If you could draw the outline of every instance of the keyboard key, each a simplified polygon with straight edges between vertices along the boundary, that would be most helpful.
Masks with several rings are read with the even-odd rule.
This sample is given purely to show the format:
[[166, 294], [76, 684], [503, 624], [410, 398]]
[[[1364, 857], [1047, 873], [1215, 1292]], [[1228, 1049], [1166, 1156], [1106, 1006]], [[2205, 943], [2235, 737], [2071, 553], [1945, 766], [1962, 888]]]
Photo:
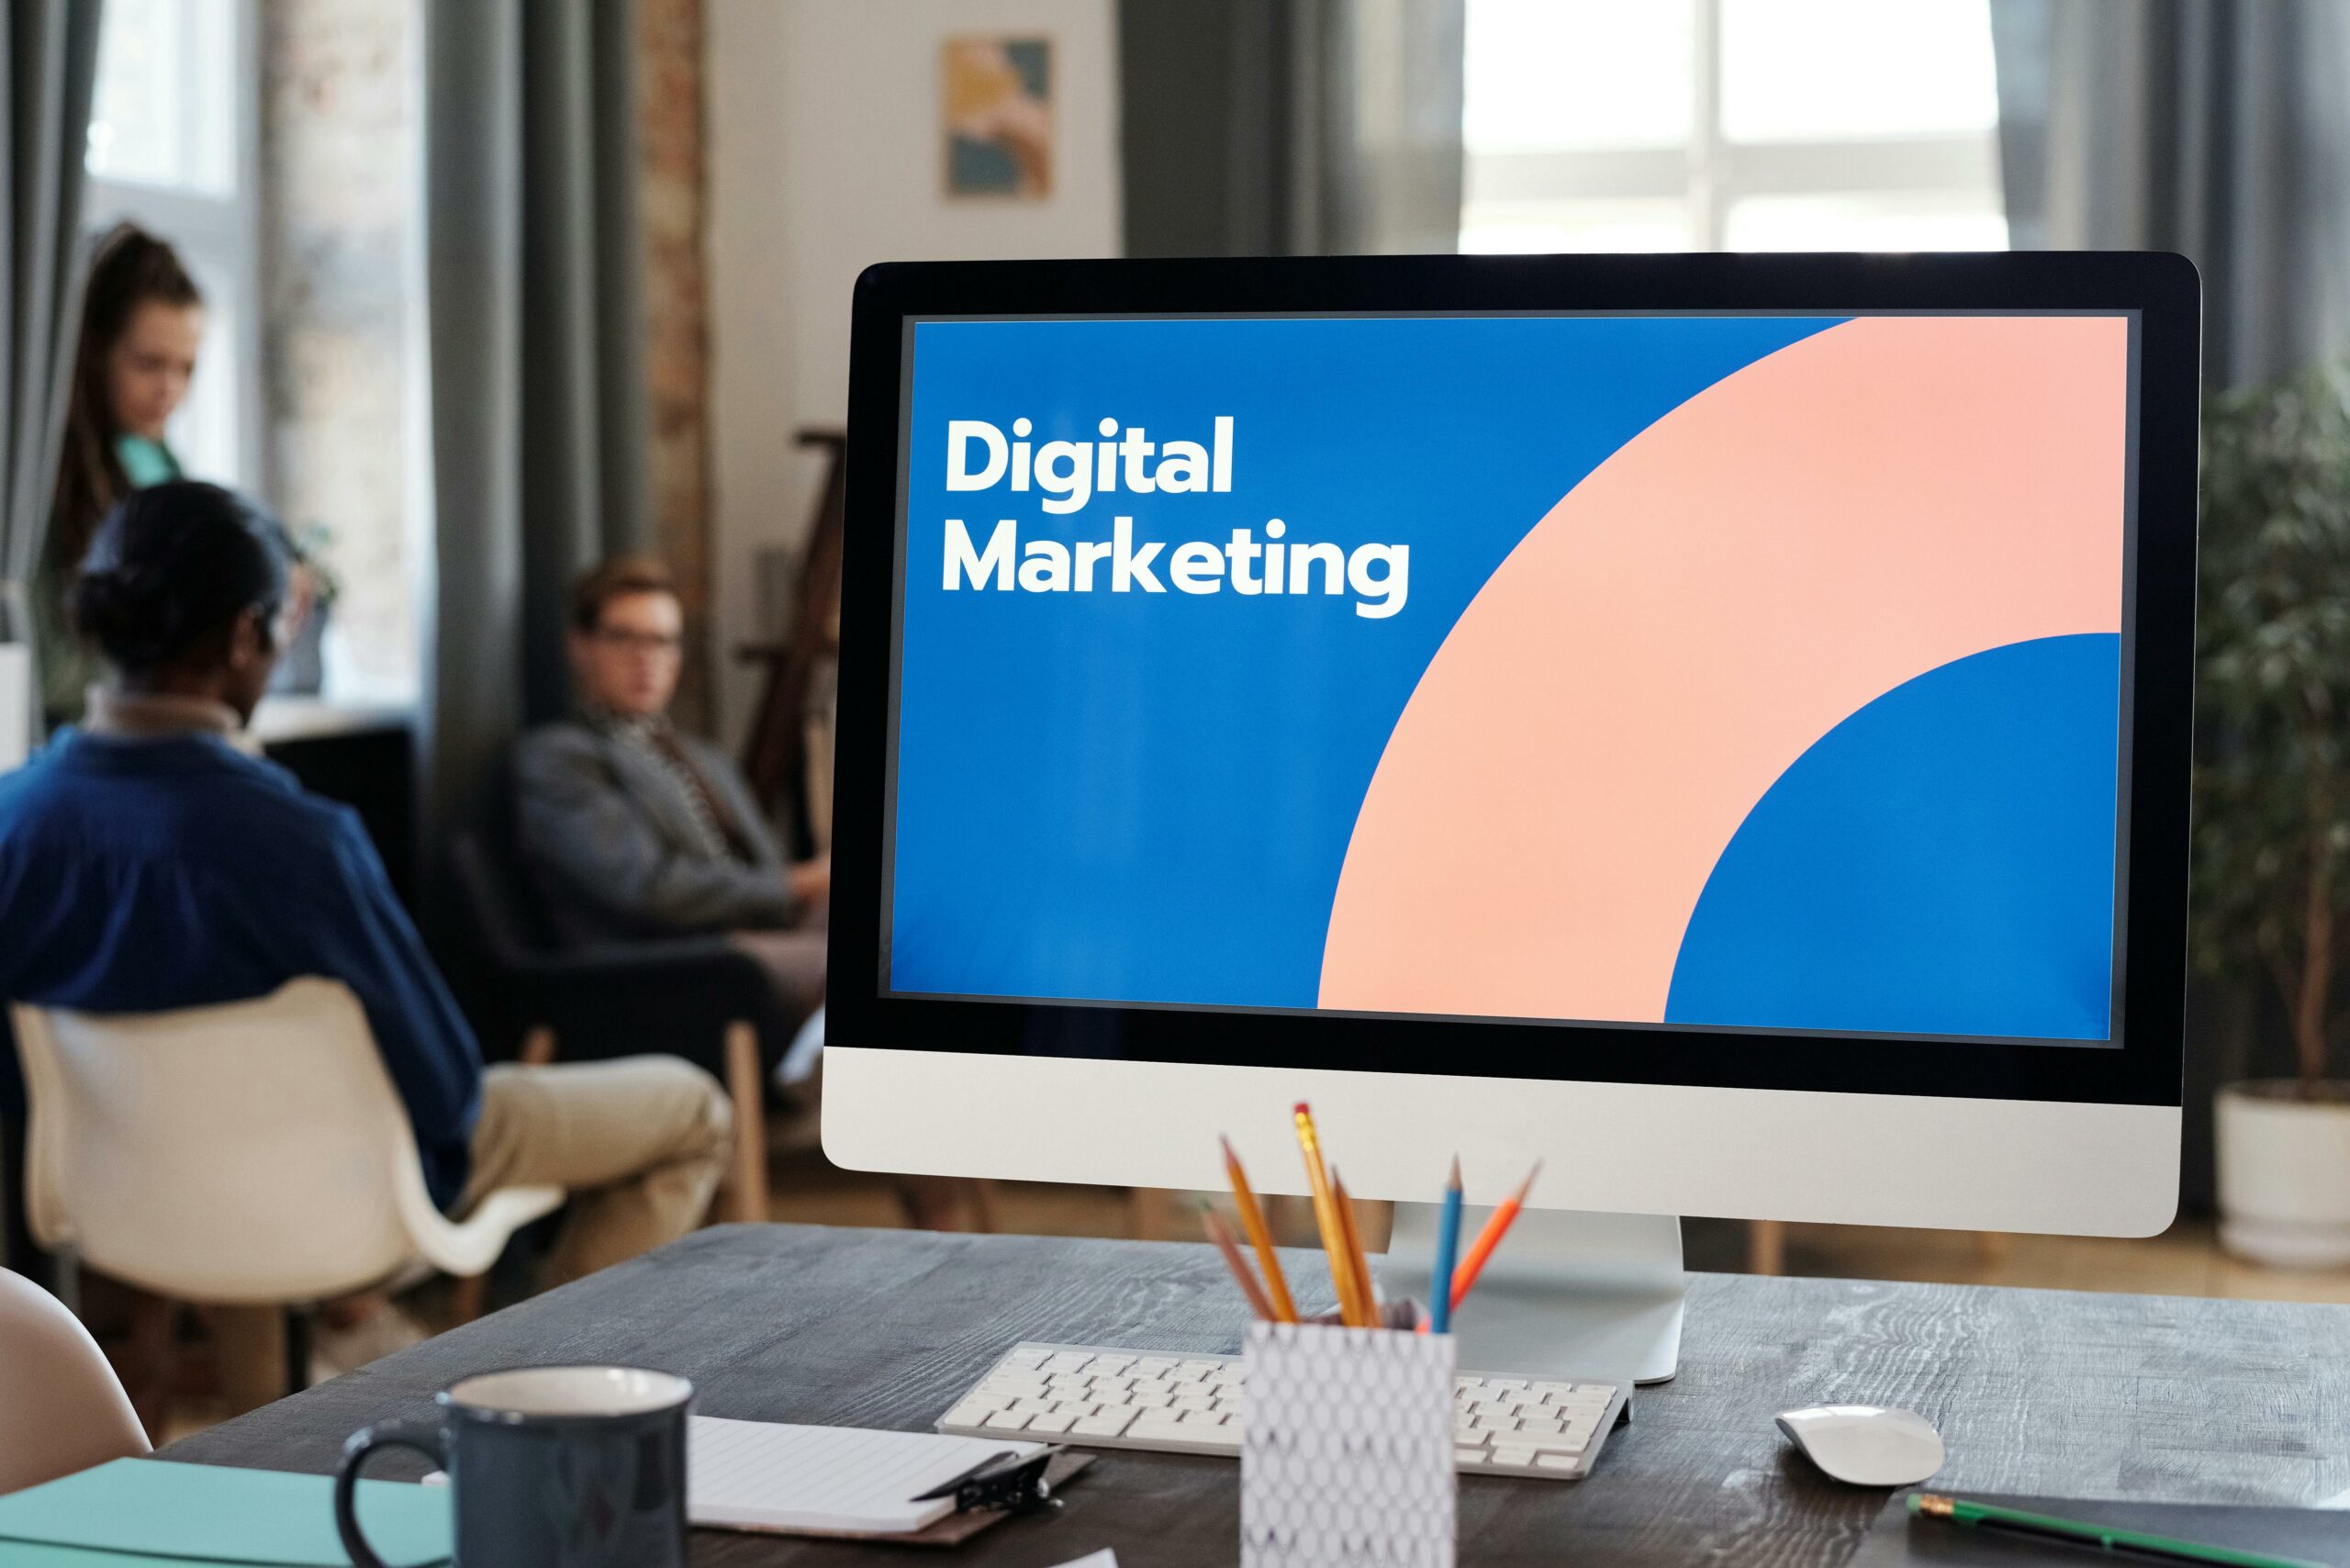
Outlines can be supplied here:
[[1535, 1457], [1535, 1450], [1520, 1447], [1490, 1449], [1489, 1463], [1506, 1468], [1526, 1468], [1531, 1465]]
[[981, 1425], [989, 1415], [994, 1413], [996, 1406], [985, 1401], [975, 1399], [968, 1399], [949, 1412], [944, 1419], [943, 1425], [953, 1427], [974, 1427]]
[[1043, 1350], [1024, 1347], [1013, 1350], [1003, 1358], [1004, 1364], [1023, 1368], [1035, 1368], [1044, 1364], [1050, 1353]]
[[1076, 1417], [1069, 1412], [1052, 1412], [1034, 1416], [1024, 1429], [1029, 1432], [1059, 1434], [1069, 1432], [1075, 1424]]
[[1545, 1470], [1572, 1471], [1580, 1465], [1581, 1462], [1577, 1456], [1560, 1453], [1547, 1452], [1537, 1455], [1536, 1465]]
[[1078, 1438], [1113, 1438], [1125, 1433], [1134, 1420], [1134, 1412], [1118, 1410], [1102, 1412], [1073, 1423], [1069, 1435]]
[[991, 1413], [981, 1425], [990, 1429], [1013, 1430], [1024, 1429], [1030, 1422], [1031, 1414], [1025, 1411], [1004, 1410]]

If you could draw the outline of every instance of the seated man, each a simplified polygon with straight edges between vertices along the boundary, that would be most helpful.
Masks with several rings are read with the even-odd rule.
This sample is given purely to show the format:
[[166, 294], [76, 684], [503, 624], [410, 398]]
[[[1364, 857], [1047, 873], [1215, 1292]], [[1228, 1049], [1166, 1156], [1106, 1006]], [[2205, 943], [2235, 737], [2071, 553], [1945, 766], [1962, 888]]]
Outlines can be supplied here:
[[340, 980], [358, 997], [416, 1136], [431, 1195], [445, 1211], [461, 1215], [489, 1189], [529, 1182], [562, 1185], [575, 1195], [548, 1271], [556, 1282], [586, 1273], [678, 1237], [699, 1222], [727, 1160], [730, 1103], [711, 1075], [671, 1057], [644, 1057], [596, 1064], [484, 1068], [475, 1039], [429, 958], [354, 812], [306, 793], [284, 769], [241, 753], [229, 739], [249, 721], [274, 666], [287, 585], [287, 543], [275, 522], [228, 490], [177, 480], [132, 493], [99, 525], [71, 595], [74, 619], [112, 666], [112, 682], [91, 691], [87, 716], [0, 787], [0, 999], [97, 1012], [155, 1012], [259, 997], [300, 975]]
[[811, 1014], [822, 1002], [826, 952], [821, 911], [830, 885], [827, 861], [788, 864], [745, 780], [725, 755], [705, 742], [679, 734], [666, 716], [681, 667], [683, 615], [673, 580], [658, 562], [632, 557], [611, 561], [584, 575], [571, 592], [569, 644], [578, 716], [535, 729], [518, 743], [513, 767], [520, 851], [558, 932], [578, 942], [724, 933], [762, 961], [795, 1016]]

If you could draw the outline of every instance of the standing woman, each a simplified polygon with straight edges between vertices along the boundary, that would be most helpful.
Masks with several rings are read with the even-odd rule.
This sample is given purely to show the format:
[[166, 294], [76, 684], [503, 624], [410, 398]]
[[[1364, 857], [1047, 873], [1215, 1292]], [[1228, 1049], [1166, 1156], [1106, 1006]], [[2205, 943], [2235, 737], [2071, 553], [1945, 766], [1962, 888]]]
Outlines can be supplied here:
[[187, 395], [205, 322], [202, 296], [169, 244], [126, 222], [106, 234], [95, 250], [84, 288], [61, 466], [34, 602], [44, 706], [51, 725], [80, 715], [87, 688], [103, 677], [96, 656], [73, 632], [66, 610], [73, 576], [100, 519], [128, 492], [181, 476], [180, 465], [165, 442], [165, 425]]

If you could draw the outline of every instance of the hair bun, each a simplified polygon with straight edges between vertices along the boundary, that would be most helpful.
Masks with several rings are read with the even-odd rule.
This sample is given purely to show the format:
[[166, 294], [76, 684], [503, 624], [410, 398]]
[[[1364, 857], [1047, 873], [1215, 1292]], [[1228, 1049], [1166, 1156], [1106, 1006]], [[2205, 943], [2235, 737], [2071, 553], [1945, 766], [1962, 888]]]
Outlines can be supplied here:
[[208, 641], [224, 637], [240, 616], [253, 609], [274, 613], [285, 592], [286, 553], [282, 531], [267, 514], [231, 492], [193, 481], [172, 481], [135, 492], [118, 504], [102, 521], [66, 598], [73, 625], [119, 670], [146, 671], [202, 653]]

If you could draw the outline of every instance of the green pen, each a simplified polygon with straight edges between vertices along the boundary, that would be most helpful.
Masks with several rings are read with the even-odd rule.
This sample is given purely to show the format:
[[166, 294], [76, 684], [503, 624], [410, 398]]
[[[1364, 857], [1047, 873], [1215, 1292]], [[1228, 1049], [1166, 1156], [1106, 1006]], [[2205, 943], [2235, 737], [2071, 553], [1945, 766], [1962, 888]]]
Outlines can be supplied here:
[[1955, 1523], [2059, 1540], [2109, 1551], [2121, 1551], [2162, 1561], [2229, 1565], [2232, 1568], [2324, 1568], [2322, 1564], [2226, 1547], [2193, 1543], [2143, 1531], [2079, 1522], [1988, 1504], [1976, 1503], [1938, 1495], [1914, 1494], [1907, 1499], [1909, 1516], [1938, 1518]]

